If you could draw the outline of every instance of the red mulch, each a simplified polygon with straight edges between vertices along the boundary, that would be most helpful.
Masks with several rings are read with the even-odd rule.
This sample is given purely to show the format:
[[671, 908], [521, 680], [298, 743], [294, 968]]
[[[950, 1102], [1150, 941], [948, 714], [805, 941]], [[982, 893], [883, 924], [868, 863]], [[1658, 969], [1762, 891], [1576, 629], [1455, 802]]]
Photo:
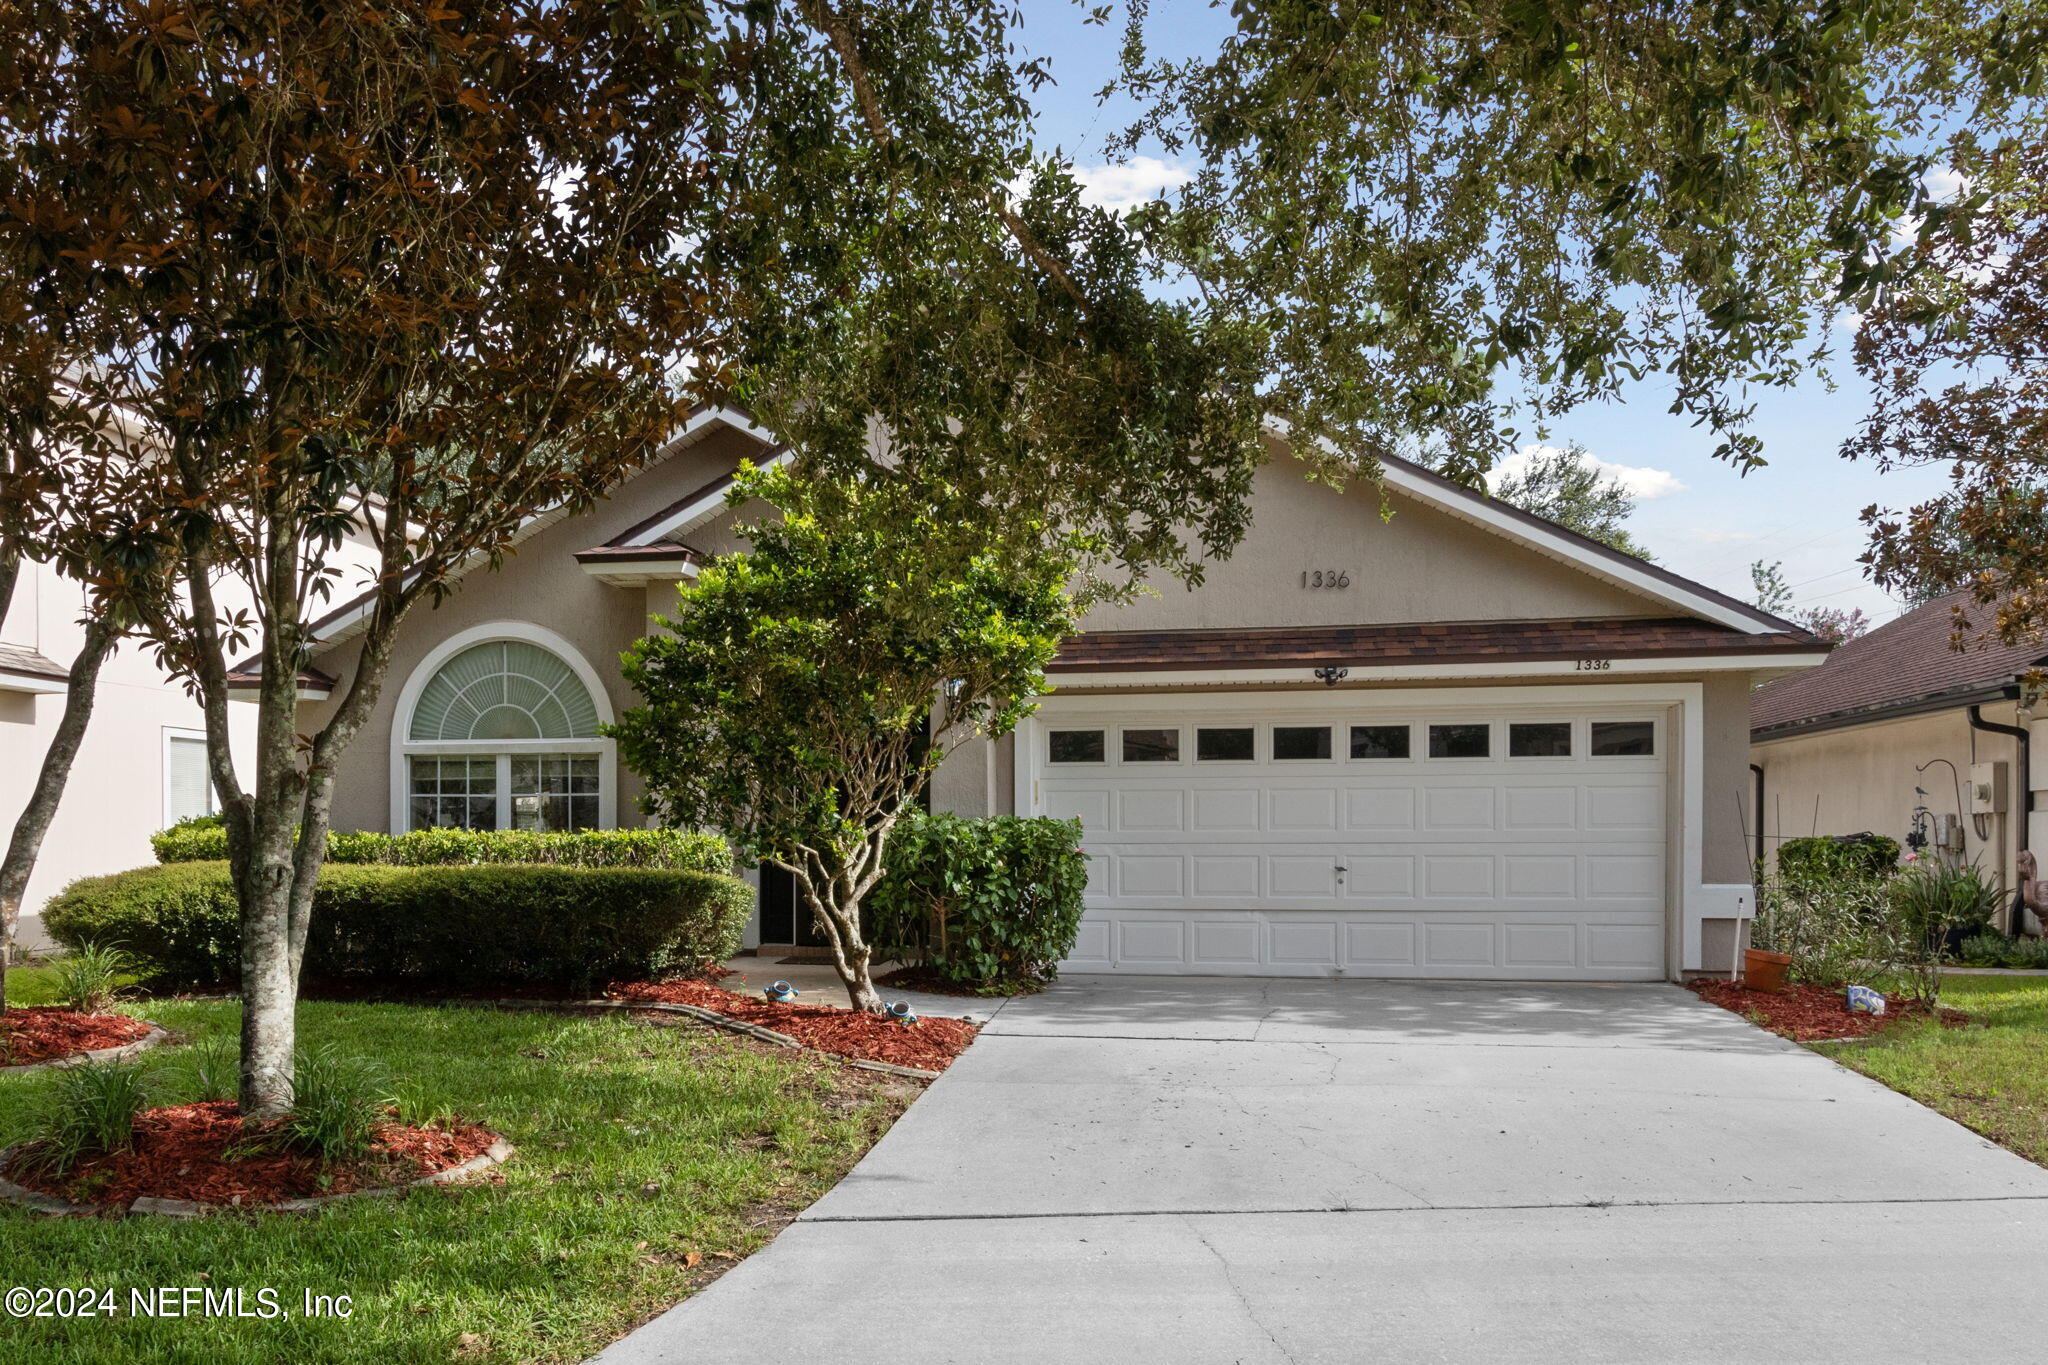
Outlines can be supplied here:
[[216, 1101], [147, 1110], [137, 1116], [131, 1148], [82, 1161], [61, 1176], [11, 1169], [7, 1177], [34, 1189], [83, 1203], [121, 1205], [142, 1195], [224, 1205], [259, 1205], [291, 1199], [397, 1185], [445, 1170], [484, 1152], [496, 1138], [489, 1131], [471, 1124], [452, 1130], [387, 1123], [379, 1132], [366, 1163], [323, 1168], [315, 1157], [267, 1141], [274, 1124], [243, 1125], [230, 1101]]
[[688, 1004], [789, 1035], [814, 1048], [844, 1056], [934, 1071], [942, 1070], [966, 1048], [978, 1031], [978, 1027], [952, 1018], [923, 1017], [913, 1024], [901, 1024], [883, 1017], [826, 1006], [779, 1004], [697, 981], [615, 983], [605, 992], [610, 998]]
[[[1888, 997], [1884, 1016], [1848, 1012], [1844, 992], [1806, 984], [1792, 985], [1785, 994], [1752, 991], [1740, 984], [1724, 980], [1700, 979], [1687, 984], [1706, 1001], [1736, 1013], [1754, 1017], [1764, 1028], [1798, 1042], [1868, 1037], [1903, 1019], [1928, 1018], [1929, 1010], [1917, 1002]], [[1937, 1014], [1942, 1025], [1958, 1026], [1968, 1021], [1964, 1012], [1943, 1007]]]
[[51, 1007], [11, 1008], [0, 1014], [0, 1066], [24, 1065], [132, 1043], [147, 1035], [150, 1025], [122, 1014], [81, 1014], [70, 1010]]

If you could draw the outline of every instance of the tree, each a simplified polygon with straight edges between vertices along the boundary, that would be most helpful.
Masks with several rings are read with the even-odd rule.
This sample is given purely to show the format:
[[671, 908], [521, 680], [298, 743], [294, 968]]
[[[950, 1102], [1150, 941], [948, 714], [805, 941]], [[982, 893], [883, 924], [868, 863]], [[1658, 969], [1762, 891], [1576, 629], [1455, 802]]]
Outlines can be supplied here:
[[1624, 524], [1635, 510], [1636, 498], [1619, 479], [1604, 472], [1582, 445], [1576, 442], [1565, 448], [1537, 447], [1524, 467], [1503, 477], [1493, 490], [1494, 497], [1624, 552], [1647, 560], [1653, 558], [1628, 532]]
[[2033, 638], [2048, 624], [2048, 179], [2048, 139], [1988, 157], [1973, 188], [1986, 207], [1967, 231], [1954, 223], [1924, 237], [1915, 248], [1915, 272], [1867, 311], [1854, 346], [1858, 368], [1874, 387], [1873, 409], [1842, 453], [1884, 469], [1948, 465], [1951, 481], [1940, 494], [1902, 511], [1872, 507], [1863, 514], [1872, 536], [1865, 560], [1878, 583], [1912, 602], [1967, 588], [1969, 596], [1956, 606], [1958, 648], [1987, 635], [2009, 644]]
[[[522, 522], [548, 509], [584, 505], [671, 431], [684, 400], [664, 367], [679, 353], [717, 354], [709, 283], [673, 239], [707, 194], [702, 149], [724, 137], [719, 96], [650, 101], [646, 89], [687, 89], [691, 74], [729, 70], [740, 35], [675, 18], [660, 28], [597, 2], [413, 8], [356, 0], [310, 9], [278, 0], [228, 0], [155, 9], [35, 0], [0, 10], [0, 114], [10, 134], [0, 176], [7, 392], [27, 396], [38, 449], [69, 449], [122, 479], [95, 586], [105, 610], [129, 609], [199, 696], [242, 917], [242, 1112], [268, 1118], [291, 1104], [298, 974], [329, 816], [334, 761], [376, 705], [398, 623], [473, 562], [494, 560]], [[336, 584], [333, 547], [353, 529], [366, 529], [380, 553], [360, 654], [326, 722], [301, 735], [296, 681], [313, 618]], [[247, 643], [261, 667], [252, 782], [237, 771], [228, 744], [228, 658]], [[230, 615], [216, 606], [215, 584], [231, 575], [250, 591], [253, 609]], [[174, 573], [184, 596], [161, 613], [147, 610], [148, 586]]]
[[779, 470], [742, 477], [733, 501], [760, 497], [782, 513], [746, 528], [750, 550], [718, 559], [683, 589], [678, 610], [624, 656], [624, 673], [646, 698], [613, 728], [623, 757], [647, 782], [646, 808], [668, 824], [719, 828], [749, 858], [788, 869], [826, 939], [855, 1010], [880, 1011], [859, 914], [882, 873], [885, 844], [900, 814], [914, 805], [943, 758], [964, 738], [1001, 736], [1029, 712], [1045, 685], [1044, 668], [1077, 619], [1065, 586], [1077, 563], [1066, 537], [1052, 537], [1035, 553], [971, 551], [979, 529], [917, 507], [900, 483], [804, 478]]
[[1870, 630], [1869, 620], [1864, 610], [1823, 607], [1800, 609], [1793, 606], [1792, 587], [1786, 582], [1782, 561], [1757, 560], [1752, 563], [1750, 571], [1755, 595], [1754, 602], [1760, 609], [1791, 621], [1817, 636], [1838, 645], [1854, 639]]
[[1148, 136], [1193, 163], [1188, 184], [1137, 218], [1218, 315], [1248, 317], [1269, 330], [1267, 399], [1305, 437], [1368, 453], [1422, 440], [1440, 443], [1446, 472], [1469, 483], [1543, 421], [1656, 372], [1672, 386], [1671, 406], [1719, 431], [1722, 454], [1746, 466], [1762, 462], [1747, 390], [1791, 383], [1827, 345], [1826, 314], [1892, 278], [1900, 263], [1888, 237], [1902, 216], [1940, 217], [1921, 179], [1948, 129], [1967, 129], [1948, 149], [1952, 161], [1989, 142], [2038, 87], [2043, 52], [2034, 28], [1999, 4], [1807, 6], [1748, 3], [1643, 7], [1512, 0], [1324, 5], [1242, 0], [1222, 50], [1177, 62], [1147, 56], [1145, 4], [1133, 4], [1122, 84], [1153, 106], [1119, 145], [1135, 151]]

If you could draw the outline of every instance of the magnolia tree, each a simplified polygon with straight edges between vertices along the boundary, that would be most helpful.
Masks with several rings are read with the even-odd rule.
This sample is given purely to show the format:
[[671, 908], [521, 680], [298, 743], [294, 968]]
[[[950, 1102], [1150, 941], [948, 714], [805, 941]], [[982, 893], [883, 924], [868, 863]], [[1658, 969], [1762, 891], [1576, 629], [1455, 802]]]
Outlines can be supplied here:
[[719, 559], [683, 589], [679, 608], [625, 656], [625, 673], [646, 699], [614, 728], [622, 757], [647, 779], [646, 809], [669, 824], [720, 828], [746, 857], [786, 868], [824, 935], [855, 1010], [880, 1011], [860, 909], [883, 873], [887, 837], [902, 813], [914, 807], [933, 772], [958, 742], [1004, 735], [1031, 710], [1045, 683], [1043, 669], [1075, 621], [1065, 584], [1076, 562], [1059, 542], [1037, 554], [971, 552], [962, 523], [932, 515], [886, 477], [864, 481], [806, 480], [780, 471], [751, 473], [736, 484], [736, 495], [773, 502], [782, 516], [748, 527], [751, 549]]
[[[468, 567], [493, 560], [530, 517], [587, 503], [673, 429], [682, 401], [662, 358], [717, 347], [706, 279], [677, 254], [674, 230], [709, 192], [701, 149], [722, 137], [717, 99], [646, 99], [726, 60], [728, 36], [676, 19], [661, 28], [599, 2], [415, 9], [355, 0], [312, 8], [277, 0], [221, 0], [161, 10], [51, 0], [0, 7], [0, 110], [9, 134], [0, 173], [7, 391], [30, 399], [37, 450], [72, 450], [114, 478], [94, 585], [103, 612], [127, 612], [199, 698], [241, 912], [242, 1110], [274, 1116], [292, 1103], [297, 981], [328, 822], [335, 760], [377, 705], [397, 626]], [[297, 680], [317, 617], [340, 587], [335, 548], [351, 534], [375, 547], [360, 652], [324, 723], [302, 733]], [[238, 770], [229, 747], [230, 659], [246, 649], [260, 678], [250, 772]], [[230, 613], [216, 603], [216, 586], [232, 578], [253, 605]], [[169, 577], [180, 593], [158, 603], [150, 587]]]

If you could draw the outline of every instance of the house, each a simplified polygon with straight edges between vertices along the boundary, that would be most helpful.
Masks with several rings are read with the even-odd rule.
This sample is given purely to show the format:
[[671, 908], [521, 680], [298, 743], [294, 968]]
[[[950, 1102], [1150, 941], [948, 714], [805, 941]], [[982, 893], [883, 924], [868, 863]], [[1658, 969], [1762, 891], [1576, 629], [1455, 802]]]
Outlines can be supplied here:
[[2048, 770], [2032, 764], [2032, 743], [2048, 720], [2034, 718], [2026, 675], [2048, 663], [2048, 642], [1952, 649], [1957, 605], [1981, 615], [1966, 590], [1940, 597], [1838, 648], [1823, 666], [1777, 679], [1758, 691], [1751, 708], [1751, 759], [1762, 819], [1751, 831], [1759, 859], [1784, 838], [1872, 831], [1906, 842], [1923, 839], [1995, 874], [2007, 888], [2016, 888], [2015, 855], [2048, 835], [2035, 813], [2035, 792], [2048, 785]]
[[[214, 809], [205, 756], [204, 722], [198, 704], [158, 666], [146, 648], [132, 641], [121, 644], [103, 666], [94, 711], [28, 886], [17, 936], [26, 949], [48, 946], [38, 918], [42, 903], [74, 878], [117, 871], [152, 861], [149, 834], [178, 820]], [[24, 562], [0, 634], [0, 815], [9, 831], [33, 790], [52, 734], [63, 713], [68, 670], [82, 642], [85, 595], [80, 585], [41, 563]], [[254, 709], [237, 708], [232, 720], [238, 753], [254, 741]]]
[[[1388, 520], [1377, 488], [1309, 482], [1275, 433], [1246, 542], [1195, 590], [1167, 582], [1154, 597], [1091, 616], [1052, 668], [1057, 690], [1013, 737], [958, 748], [934, 778], [937, 810], [1079, 817], [1092, 863], [1087, 915], [1068, 970], [1086, 972], [1644, 980], [1723, 965], [1751, 903], [1747, 751], [1750, 692], [1760, 680], [1821, 663], [1826, 645], [1784, 621], [1400, 461], [1387, 462]], [[536, 520], [497, 573], [476, 572], [440, 607], [410, 616], [397, 642], [383, 702], [339, 764], [333, 813], [336, 828], [573, 827], [638, 823], [639, 784], [600, 729], [636, 701], [615, 661], [708, 558], [741, 546], [725, 496], [738, 463], [786, 454], [742, 413], [701, 411], [658, 457], [591, 511]], [[361, 599], [317, 622], [305, 702], [316, 725], [360, 648]], [[785, 877], [766, 876], [749, 942], [773, 948], [803, 939]]]

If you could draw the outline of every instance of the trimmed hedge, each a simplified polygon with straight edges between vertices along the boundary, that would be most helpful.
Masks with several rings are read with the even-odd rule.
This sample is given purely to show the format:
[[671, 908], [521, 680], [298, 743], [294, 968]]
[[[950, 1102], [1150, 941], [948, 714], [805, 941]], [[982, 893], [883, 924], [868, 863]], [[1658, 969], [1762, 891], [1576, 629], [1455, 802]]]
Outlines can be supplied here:
[[1779, 872], [1786, 876], [1855, 874], [1886, 876], [1898, 870], [1902, 846], [1894, 839], [1866, 831], [1859, 834], [1788, 839], [1779, 846], [1777, 854]]
[[[543, 985], [585, 991], [612, 979], [646, 979], [675, 967], [725, 959], [737, 951], [753, 904], [752, 889], [736, 878], [691, 870], [516, 865], [431, 867], [329, 865], [317, 885], [304, 967], [307, 979], [443, 988]], [[235, 978], [239, 970], [239, 909], [226, 863], [193, 861], [76, 881], [44, 908], [43, 925], [67, 949], [96, 944], [121, 948], [136, 958], [146, 976], [166, 982], [210, 984]]]
[[1079, 821], [1007, 816], [975, 819], [948, 815], [922, 815], [905, 818], [891, 833], [885, 853], [886, 874], [867, 901], [876, 942], [884, 955], [921, 963], [952, 984], [977, 987], [1050, 979], [1073, 948], [1082, 914], [1087, 868]]
[[[444, 866], [506, 864], [535, 864], [585, 867], [656, 868], [726, 874], [735, 866], [729, 848], [720, 836], [698, 832], [662, 829], [614, 829], [565, 832], [428, 829], [396, 836], [374, 831], [330, 832], [327, 857], [329, 864], [384, 864], [404, 866]], [[188, 820], [152, 836], [152, 844], [160, 864], [226, 860], [226, 834], [217, 815]]]

